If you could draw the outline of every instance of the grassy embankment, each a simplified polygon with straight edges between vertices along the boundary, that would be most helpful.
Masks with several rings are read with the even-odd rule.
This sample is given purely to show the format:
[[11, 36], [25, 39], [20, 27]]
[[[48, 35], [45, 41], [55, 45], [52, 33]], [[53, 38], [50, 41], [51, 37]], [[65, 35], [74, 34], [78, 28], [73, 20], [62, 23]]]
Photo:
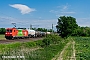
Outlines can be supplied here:
[[[58, 52], [62, 51], [62, 50], [68, 41], [67, 39], [63, 39], [60, 37], [56, 35], [50, 35], [48, 36], [42, 40], [41, 40], [30, 42], [21, 43], [17, 42], [19, 43], [5, 44], [0, 44], [0, 60], [3, 59], [2, 56], [24, 56], [26, 57], [21, 59], [24, 60], [50, 60], [58, 54]], [[19, 58], [14, 58], [13, 60], [17, 60], [15, 59], [20, 60], [20, 58]], [[12, 60], [12, 57], [11, 59]]]
[[5, 35], [1, 34], [0, 35], [0, 40], [5, 40]]

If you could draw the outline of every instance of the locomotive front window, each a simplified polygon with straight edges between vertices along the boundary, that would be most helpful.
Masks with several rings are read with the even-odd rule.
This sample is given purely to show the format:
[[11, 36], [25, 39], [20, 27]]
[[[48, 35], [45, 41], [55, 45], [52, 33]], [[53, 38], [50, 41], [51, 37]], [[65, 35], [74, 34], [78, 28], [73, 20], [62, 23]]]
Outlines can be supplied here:
[[9, 30], [6, 30], [6, 32], [9, 32]]
[[8, 31], [11, 32], [12, 32], [12, 30]]
[[12, 30], [5, 30], [8, 32], [12, 32]]

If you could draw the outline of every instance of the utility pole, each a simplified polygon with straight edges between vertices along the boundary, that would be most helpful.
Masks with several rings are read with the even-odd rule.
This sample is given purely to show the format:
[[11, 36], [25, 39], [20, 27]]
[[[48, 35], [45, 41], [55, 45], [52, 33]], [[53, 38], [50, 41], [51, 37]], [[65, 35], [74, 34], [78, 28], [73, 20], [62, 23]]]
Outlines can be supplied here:
[[34, 26], [38, 27], [40, 25], [34, 25], [30, 24], [30, 28], [31, 30], [33, 25]]
[[32, 29], [32, 25], [30, 23], [30, 29]]
[[52, 35], [53, 33], [53, 23], [52, 25]]

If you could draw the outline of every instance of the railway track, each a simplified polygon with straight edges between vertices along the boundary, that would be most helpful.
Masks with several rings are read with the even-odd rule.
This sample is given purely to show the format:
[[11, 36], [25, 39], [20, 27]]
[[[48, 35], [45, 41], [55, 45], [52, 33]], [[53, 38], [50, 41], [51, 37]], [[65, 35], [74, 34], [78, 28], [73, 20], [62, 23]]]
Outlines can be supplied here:
[[7, 44], [17, 42], [27, 42], [31, 41], [42, 40], [44, 38], [28, 38], [26, 39], [21, 39], [9, 40], [0, 40], [0, 44]]

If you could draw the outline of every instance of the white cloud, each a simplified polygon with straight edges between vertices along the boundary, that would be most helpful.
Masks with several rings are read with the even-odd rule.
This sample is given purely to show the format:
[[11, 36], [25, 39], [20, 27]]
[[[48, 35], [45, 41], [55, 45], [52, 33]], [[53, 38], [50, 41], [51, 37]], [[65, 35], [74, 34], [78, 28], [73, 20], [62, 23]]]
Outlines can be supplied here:
[[67, 2], [65, 5], [57, 6], [57, 8], [58, 8], [62, 11], [68, 10], [70, 6]]
[[69, 14], [74, 14], [76, 12], [62, 12], [60, 13]]
[[29, 13], [33, 11], [35, 11], [35, 9], [31, 8], [28, 7], [28, 6], [20, 4], [14, 4], [12, 5], [8, 5], [10, 6], [17, 9], [21, 11], [22, 14], [26, 14]]
[[50, 10], [49, 12], [57, 14], [58, 13], [60, 12], [57, 10]]
[[38, 26], [32, 26], [38, 28], [39, 27], [44, 28], [51, 29], [52, 28], [52, 24], [55, 25], [54, 28], [57, 24], [58, 19], [57, 21], [57, 19], [52, 19], [48, 20], [49, 19], [45, 20], [30, 20], [32, 21], [27, 23], [30, 23], [28, 25], [32, 24], [33, 25], [40, 25], [37, 27]]
[[77, 18], [76, 20], [79, 26], [89, 26], [90, 28], [90, 24], [89, 21], [90, 23], [90, 18]]
[[[43, 28], [51, 29], [52, 27], [52, 23], [54, 25], [54, 29], [57, 24], [58, 19], [57, 21], [57, 19], [46, 19], [46, 20], [34, 19], [30, 20], [26, 19], [28, 20], [20, 19], [16, 19], [12, 17], [1, 17], [0, 15], [0, 22], [4, 22], [1, 24], [0, 25], [0, 26], [4, 26], [5, 25], [7, 27], [13, 27], [12, 23], [16, 23], [16, 26], [19, 27], [29, 28], [31, 23], [33, 25], [35, 25], [31, 27], [36, 28], [40, 28], [38, 27]], [[40, 16], [40, 18], [41, 18], [41, 17]]]
[[69, 4], [67, 2], [67, 4], [55, 7], [57, 8], [53, 10], [50, 10], [50, 12], [56, 14], [56, 16], [61, 16], [64, 15], [62, 16], [66, 15], [65, 16], [77, 13], [71, 10], [73, 9], [71, 9]]
[[67, 7], [69, 6], [64, 6], [63, 8], [64, 10], [69, 8]]

